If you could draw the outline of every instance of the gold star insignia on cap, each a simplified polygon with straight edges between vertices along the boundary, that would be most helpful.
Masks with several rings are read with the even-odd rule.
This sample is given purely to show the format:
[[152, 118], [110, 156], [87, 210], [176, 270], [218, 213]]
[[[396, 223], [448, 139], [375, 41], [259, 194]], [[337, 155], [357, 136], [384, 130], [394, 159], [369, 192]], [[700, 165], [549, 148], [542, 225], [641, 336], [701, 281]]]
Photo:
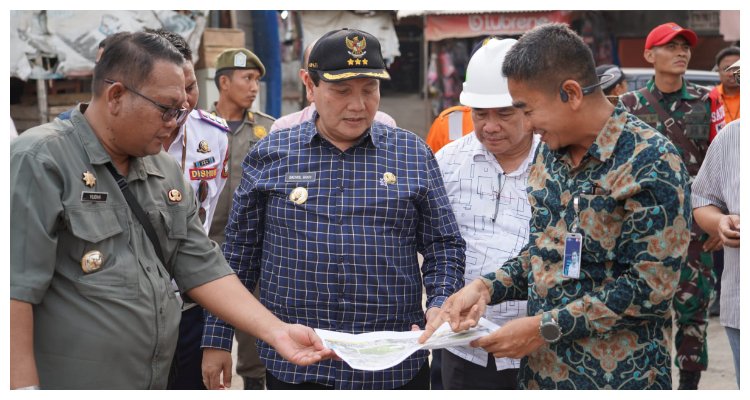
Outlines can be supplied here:
[[356, 59], [355, 62], [356, 65], [361, 65], [361, 61], [360, 59]]
[[368, 61], [367, 59], [363, 59], [362, 61], [363, 65], [368, 65]]
[[351, 66], [354, 64], [354, 60], [352, 59], [348, 59], [347, 62], [348, 65]]
[[94, 187], [96, 183], [96, 179], [94, 175], [90, 172], [88, 171], [84, 171], [82, 179], [87, 187]]

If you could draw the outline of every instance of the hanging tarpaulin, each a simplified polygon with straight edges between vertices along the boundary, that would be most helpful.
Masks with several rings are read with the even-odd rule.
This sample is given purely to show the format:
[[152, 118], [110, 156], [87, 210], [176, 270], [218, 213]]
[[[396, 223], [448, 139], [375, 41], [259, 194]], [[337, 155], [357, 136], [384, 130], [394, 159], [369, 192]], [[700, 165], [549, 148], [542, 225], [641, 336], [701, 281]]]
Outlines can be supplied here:
[[425, 31], [425, 40], [438, 41], [449, 38], [465, 38], [489, 35], [519, 35], [537, 26], [555, 22], [570, 23], [571, 11], [536, 11], [532, 12], [514, 12], [480, 13], [453, 15], [426, 15]]

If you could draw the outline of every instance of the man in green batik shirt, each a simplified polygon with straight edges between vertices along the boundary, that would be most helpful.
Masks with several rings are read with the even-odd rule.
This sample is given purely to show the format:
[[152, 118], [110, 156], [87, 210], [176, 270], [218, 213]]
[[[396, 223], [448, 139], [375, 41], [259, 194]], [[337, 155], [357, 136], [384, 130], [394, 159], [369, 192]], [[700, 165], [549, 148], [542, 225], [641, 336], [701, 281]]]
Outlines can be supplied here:
[[[625, 108], [669, 138], [678, 149], [691, 176], [696, 176], [705, 156], [709, 143], [710, 121], [709, 89], [688, 82], [683, 77], [691, 57], [691, 49], [697, 43], [697, 35], [692, 31], [670, 22], [658, 26], [651, 31], [646, 40], [644, 58], [653, 65], [655, 74], [646, 87], [623, 95], [621, 100]], [[675, 343], [677, 353], [675, 364], [680, 370], [680, 380], [679, 389], [697, 389], [701, 371], [706, 370], [708, 363], [706, 336], [709, 315], [708, 310], [715, 294], [714, 286], [716, 278], [713, 269], [713, 260], [710, 252], [722, 248], [719, 238], [710, 237], [694, 223], [691, 232], [691, 241], [688, 249], [687, 268], [682, 269], [673, 305], [677, 324]]]
[[[564, 24], [546, 24], [525, 33], [508, 53], [502, 67], [515, 106], [523, 111], [532, 129], [542, 137], [528, 180], [528, 193], [532, 211], [529, 240], [518, 256], [507, 260], [496, 272], [484, 275], [449, 298], [443, 306], [441, 317], [429, 321], [422, 342], [446, 319], [456, 331], [474, 325], [487, 305], [515, 299], [526, 299], [528, 317], [514, 319], [491, 334], [471, 343], [499, 357], [521, 358], [518, 387], [525, 389], [672, 389], [670, 364], [671, 306], [678, 275], [686, 256], [691, 218], [689, 176], [676, 148], [666, 138], [618, 105], [613, 107], [599, 87], [592, 52], [579, 36]], [[575, 253], [579, 254], [580, 267], [565, 270], [563, 262]]]

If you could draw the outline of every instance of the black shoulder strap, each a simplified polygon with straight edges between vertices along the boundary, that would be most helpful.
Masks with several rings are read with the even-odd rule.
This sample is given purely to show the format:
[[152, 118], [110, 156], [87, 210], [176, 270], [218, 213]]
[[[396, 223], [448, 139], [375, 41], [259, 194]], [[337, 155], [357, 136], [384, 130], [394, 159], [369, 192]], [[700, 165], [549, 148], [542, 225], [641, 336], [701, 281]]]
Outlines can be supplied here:
[[161, 261], [163, 266], [168, 269], [166, 261], [163, 255], [161, 245], [153, 226], [148, 219], [146, 214], [130, 190], [126, 181], [122, 175], [121, 176], [111, 162], [107, 162], [106, 166], [113, 177], [116, 181], [126, 200], [129, 206], [143, 227], [152, 244], [157, 255]]
[[697, 147], [695, 143], [689, 139], [685, 134], [683, 127], [668, 113], [664, 109], [654, 95], [645, 87], [638, 90], [655, 109], [665, 127], [665, 130], [668, 137], [676, 146], [680, 147], [684, 150], [688, 150], [694, 154], [701, 154], [701, 150]]

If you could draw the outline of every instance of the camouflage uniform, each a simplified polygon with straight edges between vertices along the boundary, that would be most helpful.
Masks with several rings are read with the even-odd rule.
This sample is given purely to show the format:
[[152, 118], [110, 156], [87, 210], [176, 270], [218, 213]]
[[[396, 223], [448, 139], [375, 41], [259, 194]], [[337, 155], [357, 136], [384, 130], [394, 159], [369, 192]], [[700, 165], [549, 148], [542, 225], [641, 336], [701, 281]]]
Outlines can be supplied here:
[[[225, 240], [225, 229], [232, 206], [234, 192], [240, 184], [243, 174], [242, 163], [249, 150], [261, 139], [267, 135], [275, 119], [271, 116], [260, 112], [252, 112], [247, 110], [243, 118], [242, 124], [235, 131], [227, 132], [228, 142], [228, 155], [225, 159], [222, 176], [228, 181], [220, 195], [217, 205], [209, 235], [210, 239], [221, 245]], [[265, 368], [257, 353], [255, 342], [256, 338], [238, 330], [234, 333], [238, 342], [238, 356], [236, 370], [238, 375], [255, 379], [265, 378]], [[216, 115], [216, 102], [210, 111]], [[257, 287], [254, 293], [258, 299]]]
[[[711, 253], [702, 252], [702, 244], [709, 236], [701, 230], [697, 224], [693, 224], [688, 252], [687, 265], [683, 267], [673, 301], [677, 327], [675, 338], [675, 346], [678, 352], [674, 362], [679, 369], [690, 371], [702, 371], [707, 369], [708, 361], [706, 338], [710, 305], [715, 295], [714, 287], [716, 278]], [[622, 103], [630, 112], [670, 138], [678, 149], [691, 176], [697, 175], [709, 145], [710, 113], [709, 89], [688, 82], [683, 79], [683, 85], [680, 91], [675, 94], [666, 95], [657, 89], [653, 77], [647, 84], [646, 88], [654, 97], [673, 120], [666, 123], [678, 125], [676, 131], [684, 131], [684, 137], [678, 138], [666, 130], [667, 126], [645, 96], [637, 90], [624, 94], [621, 98]]]

